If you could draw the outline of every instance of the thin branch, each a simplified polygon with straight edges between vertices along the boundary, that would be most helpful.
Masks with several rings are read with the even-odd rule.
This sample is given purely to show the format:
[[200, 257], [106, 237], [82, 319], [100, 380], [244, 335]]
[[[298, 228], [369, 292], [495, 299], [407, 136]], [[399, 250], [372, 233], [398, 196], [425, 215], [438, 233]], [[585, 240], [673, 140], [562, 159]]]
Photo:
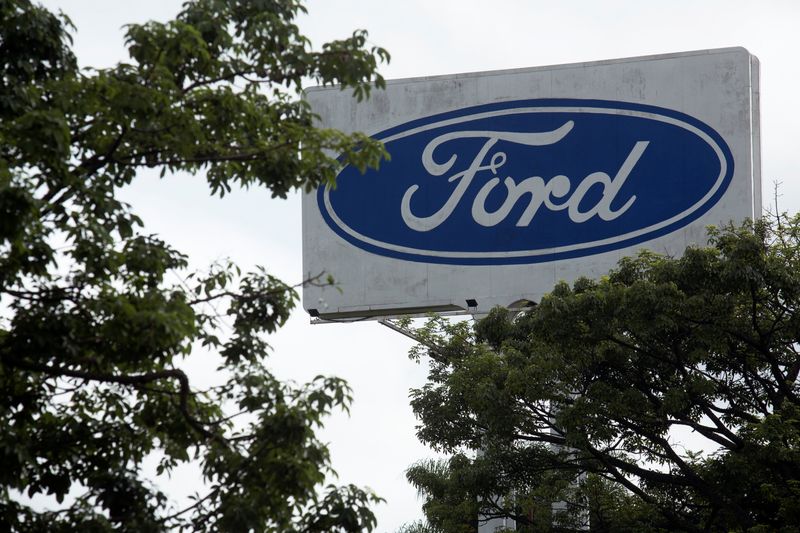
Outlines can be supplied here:
[[181, 369], [169, 369], [141, 374], [125, 374], [121, 375], [102, 372], [90, 372], [30, 362], [7, 356], [2, 360], [11, 366], [22, 369], [42, 373], [53, 376], [64, 376], [108, 383], [115, 383], [124, 385], [139, 386], [163, 379], [176, 379], [179, 383], [179, 408], [186, 421], [201, 435], [207, 439], [214, 440], [228, 447], [229, 445], [225, 438], [218, 434], [207, 430], [201, 422], [194, 418], [189, 411], [188, 402], [189, 398], [192, 394], [187, 376]]

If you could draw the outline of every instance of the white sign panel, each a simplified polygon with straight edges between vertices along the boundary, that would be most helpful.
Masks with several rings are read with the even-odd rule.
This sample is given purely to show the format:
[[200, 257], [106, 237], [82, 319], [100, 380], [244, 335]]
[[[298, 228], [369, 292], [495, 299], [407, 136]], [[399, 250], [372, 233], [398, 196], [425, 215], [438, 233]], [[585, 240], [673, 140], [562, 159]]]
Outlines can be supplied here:
[[761, 216], [758, 122], [758, 61], [743, 48], [725, 49], [560, 66], [393, 81], [363, 104], [335, 88], [309, 90], [307, 98], [324, 126], [347, 131], [364, 131], [384, 143], [392, 159], [364, 174], [347, 165], [339, 172], [336, 188], [323, 187], [303, 199], [303, 258], [306, 278], [325, 272], [336, 280], [338, 287], [305, 287], [302, 297], [306, 311], [322, 318], [380, 317], [425, 312], [485, 312], [497, 305], [508, 306], [538, 300], [560, 280], [572, 281], [580, 276], [598, 277], [612, 269], [620, 258], [643, 248], [679, 256], [687, 245], [705, 243], [706, 226]]

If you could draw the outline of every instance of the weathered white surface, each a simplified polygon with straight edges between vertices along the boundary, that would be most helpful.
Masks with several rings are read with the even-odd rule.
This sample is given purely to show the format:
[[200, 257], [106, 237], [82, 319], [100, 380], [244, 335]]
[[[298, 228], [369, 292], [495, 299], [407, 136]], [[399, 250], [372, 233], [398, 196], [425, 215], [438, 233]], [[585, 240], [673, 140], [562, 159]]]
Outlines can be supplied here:
[[375, 91], [369, 101], [359, 104], [347, 93], [334, 88], [309, 90], [307, 98], [325, 126], [347, 131], [364, 131], [370, 135], [419, 118], [481, 104], [525, 99], [554, 98], [597, 99], [653, 105], [685, 113], [705, 123], [721, 135], [733, 154], [735, 169], [730, 186], [720, 201], [698, 219], [672, 233], [626, 248], [579, 258], [518, 265], [464, 266], [407, 261], [376, 255], [353, 246], [336, 235], [323, 221], [313, 194], [303, 198], [303, 267], [306, 277], [324, 272], [332, 275], [340, 288], [304, 287], [303, 304], [306, 310], [314, 309], [324, 318], [397, 315], [427, 309], [439, 311], [466, 309], [466, 299], [477, 299], [479, 313], [521, 300], [537, 301], [561, 279], [570, 282], [580, 276], [598, 277], [614, 267], [618, 260], [643, 248], [678, 256], [689, 244], [704, 244], [706, 227], [761, 216], [758, 99], [758, 60], [742, 47], [536, 68], [388, 81], [386, 91]]

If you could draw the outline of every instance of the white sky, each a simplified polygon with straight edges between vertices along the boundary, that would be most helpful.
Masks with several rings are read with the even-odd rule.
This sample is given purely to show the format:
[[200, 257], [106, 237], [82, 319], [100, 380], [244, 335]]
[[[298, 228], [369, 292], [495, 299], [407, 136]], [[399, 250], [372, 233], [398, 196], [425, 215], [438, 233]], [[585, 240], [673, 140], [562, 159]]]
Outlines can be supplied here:
[[[800, 72], [796, 67], [800, 50], [800, 2], [796, 0], [606, 0], [541, 1], [537, 0], [311, 0], [299, 26], [317, 44], [347, 35], [355, 28], [368, 28], [371, 41], [390, 50], [392, 63], [381, 70], [387, 79], [536, 66], [742, 45], [761, 60], [762, 118], [762, 176], [765, 202], [772, 202], [772, 183], [780, 180], [780, 209], [792, 212], [800, 210], [800, 159], [795, 151], [799, 113], [794, 97], [800, 84]], [[310, 326], [304, 311], [298, 310], [285, 328], [271, 340], [275, 353], [268, 363], [279, 377], [304, 381], [322, 373], [345, 377], [355, 390], [355, 402], [350, 416], [333, 416], [328, 422], [322, 438], [330, 442], [334, 466], [340, 474], [339, 482], [370, 486], [389, 503], [378, 507], [379, 531], [390, 531], [421, 516], [420, 503], [403, 474], [413, 461], [431, 455], [414, 437], [415, 420], [408, 404], [408, 388], [424, 384], [425, 370], [405, 357], [411, 341], [375, 323]], [[202, 177], [173, 177], [160, 181], [151, 174], [146, 174], [126, 193], [151, 232], [156, 232], [191, 258], [195, 267], [201, 267], [218, 258], [231, 257], [245, 267], [261, 263], [287, 282], [301, 281], [300, 201], [296, 195], [287, 201], [273, 201], [265, 191], [236, 192], [223, 200], [209, 199]], [[180, 0], [47, 0], [45, 6], [64, 10], [78, 26], [74, 47], [83, 66], [108, 66], [127, 58], [123, 44], [122, 24], [171, 18], [180, 8]], [[167, 487], [177, 496], [195, 489], [192, 471], [179, 471]], [[197, 385], [213, 380], [214, 361], [193, 361]]]

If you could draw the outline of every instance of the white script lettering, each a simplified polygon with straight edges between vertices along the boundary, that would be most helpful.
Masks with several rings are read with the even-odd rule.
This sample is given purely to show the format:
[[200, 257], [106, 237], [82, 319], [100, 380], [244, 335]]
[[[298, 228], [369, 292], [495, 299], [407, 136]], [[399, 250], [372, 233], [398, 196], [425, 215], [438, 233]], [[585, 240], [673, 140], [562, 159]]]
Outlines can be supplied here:
[[[474, 222], [489, 228], [505, 220], [513, 208], [524, 195], [530, 194], [529, 203], [515, 225], [519, 227], [527, 227], [542, 206], [551, 211], [567, 210], [568, 217], [575, 223], [583, 223], [596, 215], [605, 221], [615, 220], [629, 209], [637, 198], [634, 194], [618, 209], [612, 209], [611, 205], [633, 169], [649, 144], [649, 141], [637, 141], [613, 179], [606, 172], [593, 172], [586, 176], [570, 194], [571, 183], [566, 175], [557, 175], [546, 181], [541, 176], [531, 176], [517, 183], [511, 176], [505, 177], [502, 181], [508, 194], [500, 207], [493, 211], [486, 211], [486, 201], [489, 195], [502, 180], [496, 175], [507, 159], [506, 153], [499, 150], [488, 156], [499, 140], [530, 146], [544, 146], [556, 144], [572, 130], [575, 122], [569, 121], [553, 131], [528, 133], [489, 131], [463, 131], [446, 133], [434, 139], [423, 149], [422, 164], [430, 176], [441, 176], [451, 170], [458, 160], [458, 155], [453, 153], [446, 163], [437, 163], [432, 156], [438, 147], [452, 140], [468, 138], [487, 139], [467, 168], [448, 177], [448, 182], [458, 182], [449, 197], [441, 207], [431, 215], [419, 217], [411, 212], [411, 199], [421, 186], [415, 184], [407, 189], [401, 201], [401, 215], [407, 227], [422, 232], [429, 231], [437, 227], [447, 220], [461, 201], [476, 176], [483, 171], [490, 171], [493, 177], [484, 183], [473, 200], [471, 212]], [[593, 207], [581, 212], [581, 203], [589, 190], [597, 184], [603, 187], [602, 197]]]

